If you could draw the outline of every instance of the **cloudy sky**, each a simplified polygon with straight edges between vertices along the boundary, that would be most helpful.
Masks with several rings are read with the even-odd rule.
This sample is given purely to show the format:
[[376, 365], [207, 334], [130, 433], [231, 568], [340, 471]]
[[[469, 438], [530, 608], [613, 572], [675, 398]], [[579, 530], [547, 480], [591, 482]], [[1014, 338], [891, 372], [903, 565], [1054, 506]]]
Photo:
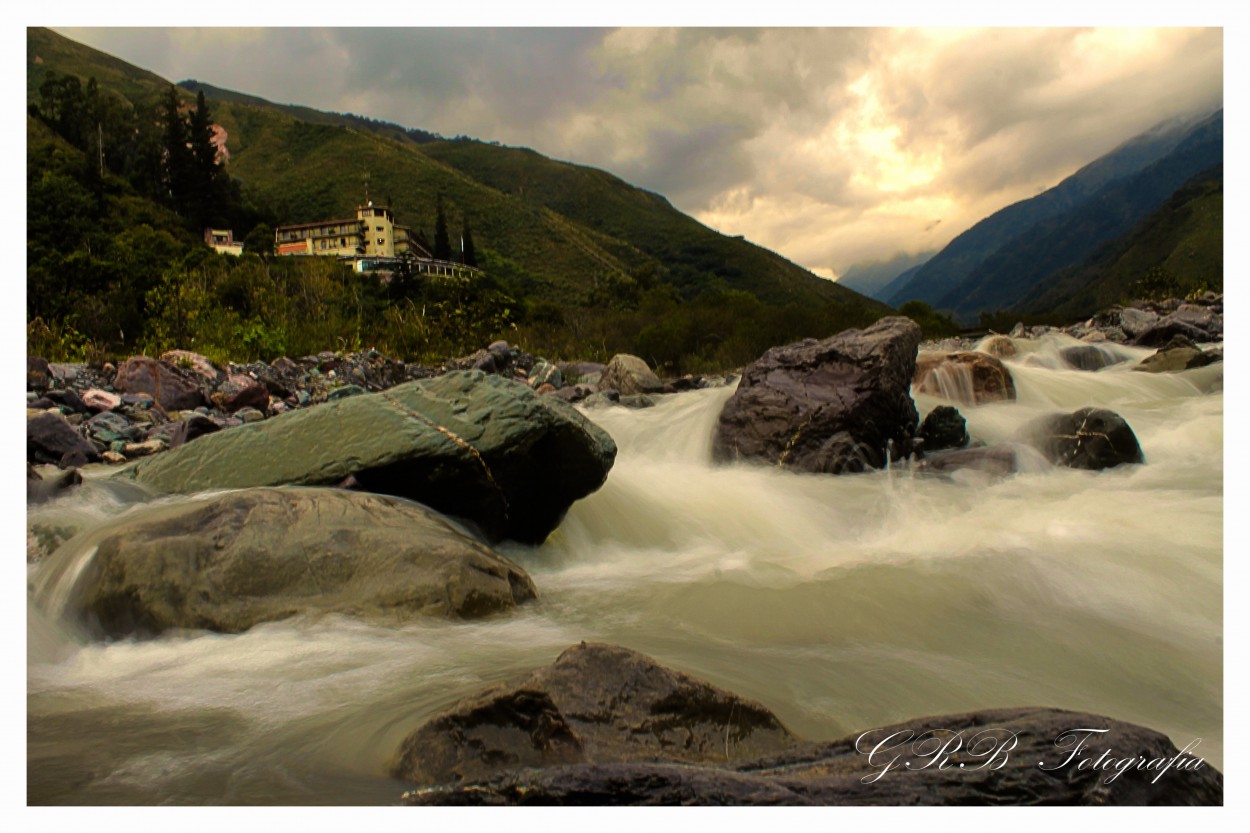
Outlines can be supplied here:
[[189, 78], [283, 102], [364, 115], [451, 136], [459, 134], [534, 148], [545, 155], [604, 168], [635, 184], [664, 194], [675, 206], [726, 234], [741, 234], [825, 276], [839, 274], [856, 262], [939, 247], [989, 213], [1047, 188], [1125, 140], [1171, 116], [1220, 107], [1223, 97], [1223, 32], [1219, 29], [1040, 28], [936, 29], [884, 28], [622, 28], [439, 29], [79, 28], [56, 26], [61, 33], [177, 81]]

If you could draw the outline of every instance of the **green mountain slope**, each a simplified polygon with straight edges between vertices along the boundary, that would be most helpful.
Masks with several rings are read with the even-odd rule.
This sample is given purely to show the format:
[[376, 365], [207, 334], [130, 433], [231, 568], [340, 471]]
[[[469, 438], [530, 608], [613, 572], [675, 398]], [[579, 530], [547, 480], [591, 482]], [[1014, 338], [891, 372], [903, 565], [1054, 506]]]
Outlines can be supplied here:
[[881, 314], [888, 307], [820, 278], [772, 252], [738, 238], [719, 234], [673, 208], [662, 196], [631, 186], [603, 170], [551, 160], [529, 149], [505, 147], [469, 140], [422, 143], [419, 151], [531, 206], [541, 206], [607, 236], [627, 241], [659, 262], [660, 279], [677, 287], [687, 298], [716, 285], [748, 291], [767, 303], [855, 303]]
[[1221, 165], [1195, 176], [1157, 210], [1128, 234], [1112, 242], [1086, 261], [1045, 280], [1039, 290], [1017, 307], [1023, 313], [1046, 313], [1063, 320], [1080, 318], [1117, 303], [1154, 291], [1177, 296], [1197, 290], [1223, 290], [1223, 174]]
[[[488, 338], [506, 337], [552, 357], [604, 359], [616, 352], [634, 352], [673, 371], [728, 369], [753, 359], [769, 346], [867, 324], [891, 310], [743, 239], [719, 234], [673, 208], [663, 197], [634, 187], [604, 171], [547, 159], [534, 152], [460, 138], [451, 141], [417, 130], [348, 114], [324, 113], [186, 81], [173, 93], [180, 106], [169, 106], [170, 82], [44, 29], [28, 29], [28, 108], [32, 116], [28, 180], [36, 182], [39, 211], [57, 217], [56, 203], [68, 194], [84, 233], [57, 243], [56, 228], [44, 228], [28, 245], [29, 319], [47, 322], [52, 346], [82, 336], [104, 350], [146, 349], [192, 338], [223, 353], [244, 342], [250, 355], [323, 348], [334, 343], [390, 345], [403, 357], [435, 358], [472, 350]], [[390, 204], [400, 222], [430, 241], [441, 201], [454, 245], [467, 225], [486, 277], [468, 288], [425, 282], [412, 291], [360, 285], [344, 266], [314, 258], [218, 259], [196, 242], [206, 217], [261, 248], [274, 225], [349, 217], [364, 199]], [[225, 190], [193, 192], [176, 189], [168, 126], [199, 114], [198, 92], [227, 154]], [[125, 199], [130, 216], [150, 216], [150, 227], [175, 243], [145, 260], [140, 280], [126, 279], [129, 240], [115, 229], [97, 238], [110, 203]], [[117, 308], [107, 316], [83, 315], [102, 299]], [[94, 125], [106, 109], [111, 113], [100, 137]], [[319, 314], [314, 299], [343, 307]], [[107, 159], [94, 175], [98, 147]], [[79, 261], [91, 268], [66, 270]]]

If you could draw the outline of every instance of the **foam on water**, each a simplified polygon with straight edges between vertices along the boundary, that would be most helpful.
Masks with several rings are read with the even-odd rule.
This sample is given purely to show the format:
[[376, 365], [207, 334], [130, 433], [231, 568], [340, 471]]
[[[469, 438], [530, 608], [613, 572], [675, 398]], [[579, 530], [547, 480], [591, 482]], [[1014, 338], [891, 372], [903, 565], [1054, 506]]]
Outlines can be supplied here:
[[[1093, 405], [1121, 412], [1139, 437], [1148, 464], [1094, 473], [1036, 466], [1008, 478], [917, 476], [906, 468], [846, 477], [799, 475], [768, 467], [710, 464], [711, 432], [731, 387], [665, 397], [655, 408], [588, 410], [615, 438], [621, 451], [606, 486], [575, 506], [543, 547], [503, 546], [534, 577], [541, 599], [515, 613], [477, 623], [430, 622], [394, 628], [337, 617], [280, 621], [237, 635], [178, 633], [151, 640], [100, 642], [32, 603], [28, 626], [31, 802], [393, 802], [399, 791], [385, 771], [403, 736], [462, 696], [551, 661], [562, 649], [583, 639], [621, 643], [767, 704], [797, 733], [819, 740], [924, 714], [1021, 705], [1046, 705], [1097, 712], [1164, 730], [1179, 745], [1202, 736], [1201, 754], [1217, 766], [1222, 759], [1222, 365], [1160, 376], [1119, 365], [1088, 373], [1028, 358], [1067, 346], [1017, 341], [1022, 353], [1006, 361], [1020, 393], [1018, 402], [959, 407], [973, 436], [991, 443], [1010, 440], [1024, 422], [1045, 414]], [[921, 416], [942, 401], [919, 396]], [[70, 500], [56, 502], [68, 512], [82, 511]]]

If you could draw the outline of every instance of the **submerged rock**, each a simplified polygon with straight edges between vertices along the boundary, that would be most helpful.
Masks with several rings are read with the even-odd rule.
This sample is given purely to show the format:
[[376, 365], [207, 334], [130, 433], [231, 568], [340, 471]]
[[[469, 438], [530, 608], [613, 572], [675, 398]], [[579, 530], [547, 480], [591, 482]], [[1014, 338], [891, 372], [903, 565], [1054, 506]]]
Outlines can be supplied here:
[[426, 723], [403, 742], [393, 775], [420, 784], [473, 783], [520, 767], [582, 762], [658, 761], [720, 764], [780, 751], [797, 741], [765, 707], [663, 666], [642, 654], [618, 646], [582, 643], [563, 652], [554, 663], [516, 682], [492, 688]]
[[1108, 409], [1083, 408], [1071, 414], [1058, 414], [1040, 418], [1026, 425], [1020, 432], [1021, 437], [1039, 450], [1052, 463], [1078, 469], [1099, 470], [1123, 464], [1140, 464], [1146, 462], [1135, 434], [1124, 419]]
[[1111, 350], [1092, 345], [1086, 346], [1075, 346], [1065, 347], [1060, 350], [1060, 355], [1067, 364], [1076, 369], [1087, 371], [1095, 371], [1118, 363], [1123, 360]]
[[66, 589], [56, 586], [83, 565], [68, 594], [70, 611], [86, 618], [111, 636], [184, 627], [236, 633], [261, 623], [304, 613], [343, 613], [395, 622], [423, 615], [477, 617], [509, 609], [536, 596], [533, 584], [522, 569], [423, 506], [391, 497], [333, 489], [250, 489], [168, 504], [153, 504], [137, 508], [53, 554], [36, 598], [45, 603]]
[[1010, 372], [1000, 360], [988, 354], [974, 351], [960, 351], [947, 353], [922, 353], [917, 357], [913, 381], [914, 391], [969, 405], [1016, 399], [1014, 381]]
[[562, 401], [538, 395], [523, 385], [476, 371], [462, 371], [395, 387], [382, 393], [358, 395], [209, 435], [145, 461], [123, 474], [155, 492], [190, 493], [212, 489], [286, 485], [336, 485], [351, 476], [362, 490], [406, 497], [476, 523], [491, 540], [509, 538], [526, 543], [540, 543], [558, 524], [571, 503], [601, 487], [615, 458], [616, 446], [605, 432]]
[[863, 330], [848, 330], [821, 341], [811, 339], [771, 349], [745, 369], [737, 389], [722, 410], [714, 437], [713, 453], [716, 460], [748, 460], [774, 464], [799, 471], [837, 473], [856, 472], [885, 466], [889, 447], [894, 446], [893, 460], [909, 454], [919, 415], [908, 393], [922, 332], [915, 323], [904, 317], [889, 317]]

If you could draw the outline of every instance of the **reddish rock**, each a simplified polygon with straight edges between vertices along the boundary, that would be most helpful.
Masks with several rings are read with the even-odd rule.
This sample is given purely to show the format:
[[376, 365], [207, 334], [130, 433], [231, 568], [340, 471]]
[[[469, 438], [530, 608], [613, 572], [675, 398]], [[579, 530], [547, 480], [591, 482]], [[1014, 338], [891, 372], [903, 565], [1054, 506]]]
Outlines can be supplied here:
[[176, 367], [146, 356], [133, 356], [125, 361], [118, 369], [114, 387], [126, 393], [145, 393], [151, 395], [159, 406], [166, 411], [192, 409], [206, 404], [205, 399], [195, 376]]
[[213, 395], [213, 400], [224, 412], [233, 413], [249, 406], [263, 412], [269, 407], [269, 389], [256, 380], [244, 374], [230, 374]]
[[190, 351], [182, 350], [170, 350], [160, 356], [160, 361], [175, 367], [186, 370], [211, 385], [216, 384], [223, 374], [204, 356]]
[[913, 382], [914, 392], [926, 394], [966, 404], [973, 404], [1016, 399], [1016, 392], [1011, 374], [999, 359], [985, 353], [964, 351], [948, 353], [922, 353], [917, 357]]
[[121, 404], [121, 399], [118, 395], [96, 388], [92, 388], [83, 393], [81, 398], [86, 407], [97, 412], [116, 410]]

